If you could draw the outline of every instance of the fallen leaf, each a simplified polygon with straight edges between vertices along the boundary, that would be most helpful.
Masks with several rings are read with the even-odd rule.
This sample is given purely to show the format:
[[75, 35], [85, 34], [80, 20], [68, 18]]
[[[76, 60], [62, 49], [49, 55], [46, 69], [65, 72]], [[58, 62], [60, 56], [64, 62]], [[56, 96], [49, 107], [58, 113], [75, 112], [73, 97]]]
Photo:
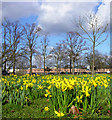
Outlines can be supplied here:
[[69, 111], [69, 113], [75, 114], [75, 115], [79, 114], [79, 111], [76, 106], [72, 105], [72, 106]]
[[11, 112], [16, 112], [13, 110], [11, 110]]

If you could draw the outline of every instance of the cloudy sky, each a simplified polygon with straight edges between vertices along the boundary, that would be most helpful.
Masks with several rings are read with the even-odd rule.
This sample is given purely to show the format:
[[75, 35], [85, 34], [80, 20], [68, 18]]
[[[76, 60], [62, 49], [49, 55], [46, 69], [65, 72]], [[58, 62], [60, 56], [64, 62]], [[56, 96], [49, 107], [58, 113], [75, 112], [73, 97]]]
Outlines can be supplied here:
[[[79, 16], [87, 15], [90, 13], [96, 13], [98, 17], [102, 20], [103, 24], [111, 22], [110, 21], [110, 0], [78, 0], [78, 2], [75, 0], [62, 0], [60, 3], [60, 0], [24, 0], [24, 3], [23, 0], [2, 0], [2, 9], [0, 10], [0, 14], [2, 14], [2, 18], [6, 17], [11, 19], [12, 20], [20, 20], [20, 22], [24, 24], [26, 22], [35, 22], [39, 25], [45, 30], [46, 30], [52, 34], [50, 37], [51, 46], [57, 42], [57, 38], [59, 40], [65, 39], [63, 38], [65, 37], [63, 33], [70, 31], [72, 31], [76, 29], [76, 26], [73, 25], [74, 20], [78, 20], [79, 18]], [[108, 40], [103, 44], [96, 49], [99, 49], [104, 53], [109, 53], [110, 49], [110, 38], [108, 38]]]

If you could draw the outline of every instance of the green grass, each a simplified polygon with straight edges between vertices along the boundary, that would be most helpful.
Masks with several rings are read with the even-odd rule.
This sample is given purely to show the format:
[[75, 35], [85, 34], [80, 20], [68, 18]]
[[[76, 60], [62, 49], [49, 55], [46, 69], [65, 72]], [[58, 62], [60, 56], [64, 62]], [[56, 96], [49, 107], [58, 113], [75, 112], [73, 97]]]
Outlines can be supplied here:
[[[30, 104], [30, 106], [26, 106], [22, 107], [20, 105], [10, 104], [6, 104], [2, 106], [2, 118], [46, 118], [55, 117], [53, 116], [54, 112], [50, 107], [50, 102], [48, 102], [46, 98], [40, 98], [36, 100], [35, 99], [33, 104]], [[45, 111], [44, 108], [47, 106], [50, 108], [49, 111]], [[12, 112], [13, 111], [15, 112]]]
[[[33, 103], [28, 106], [21, 107], [20, 105], [10, 104], [8, 104], [8, 103], [2, 106], [2, 116], [3, 120], [5, 118], [27, 118], [25, 119], [30, 118], [57, 118], [57, 117], [54, 113], [53, 108], [52, 110], [51, 105], [49, 101], [48, 102], [46, 98], [40, 98], [38, 99], [36, 101], [36, 98], [33, 102]], [[110, 116], [108, 115], [100, 115], [100, 116], [97, 114], [92, 115], [94, 116], [90, 116], [86, 114], [85, 113], [82, 117], [81, 115], [81, 118], [105, 118], [107, 119], [108, 118], [109, 120]], [[49, 111], [45, 111], [44, 109], [46, 106], [49, 107]], [[73, 115], [69, 116], [65, 115], [64, 118], [69, 118], [73, 117]]]

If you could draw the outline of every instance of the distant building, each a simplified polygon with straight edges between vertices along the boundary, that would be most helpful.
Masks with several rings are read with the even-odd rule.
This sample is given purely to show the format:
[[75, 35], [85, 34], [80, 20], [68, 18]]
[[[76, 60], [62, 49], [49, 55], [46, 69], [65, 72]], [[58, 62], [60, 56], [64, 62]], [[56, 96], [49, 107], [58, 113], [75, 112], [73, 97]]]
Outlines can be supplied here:
[[[99, 73], [108, 73], [112, 72], [112, 69], [98, 69], [94, 72]], [[74, 72], [83, 73], [83, 72], [87, 73], [91, 73], [91, 70], [83, 69], [74, 69]], [[44, 73], [44, 69], [43, 68], [39, 69], [35, 68], [32, 68], [32, 73]], [[70, 73], [70, 69], [59, 68], [58, 71], [59, 72], [60, 70], [60, 74], [62, 72], [66, 73], [66, 72]], [[57, 69], [56, 68], [52, 68], [52, 69], [49, 73], [57, 73]], [[25, 70], [28, 72], [26, 73], [30, 73], [30, 69]], [[45, 72], [48, 73], [47, 71]], [[71, 72], [72, 72], [72, 71], [71, 70]]]
[[[41, 74], [45, 73], [44, 72], [44, 69], [42, 68], [38, 69], [40, 68], [32, 68], [32, 73]], [[76, 69], [75, 67], [74, 72], [75, 73], [91, 73], [91, 70], [83, 69]], [[112, 73], [112, 69], [98, 69], [94, 72], [99, 73]], [[70, 69], [59, 68], [58, 71], [58, 72], [62, 73], [60, 72], [65, 73], [70, 73]], [[57, 69], [55, 68], [49, 68], [52, 69], [48, 72], [47, 70], [46, 73], [57, 73]], [[30, 69], [28, 68], [29, 69], [24, 69], [24, 72], [28, 74], [30, 73]], [[21, 69], [15, 69], [16, 74], [17, 72], [21, 72], [23, 70]], [[11, 69], [7, 72], [12, 73], [13, 71], [13, 69]], [[71, 71], [72, 73], [72, 70]]]

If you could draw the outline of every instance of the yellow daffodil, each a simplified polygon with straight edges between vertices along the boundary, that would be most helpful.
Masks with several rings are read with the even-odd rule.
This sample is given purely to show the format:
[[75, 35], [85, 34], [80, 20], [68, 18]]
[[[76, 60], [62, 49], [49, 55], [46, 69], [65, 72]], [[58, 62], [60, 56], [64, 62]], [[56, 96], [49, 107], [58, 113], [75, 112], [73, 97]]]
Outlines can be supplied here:
[[106, 84], [104, 84], [105, 88], [107, 88], [109, 86]]
[[61, 112], [57, 112], [55, 109], [55, 114], [59, 117], [65, 116], [63, 115], [65, 114]]
[[42, 85], [38, 85], [39, 89], [43, 89], [43, 86]]
[[51, 84], [48, 88], [49, 90], [51, 88]]
[[45, 97], [48, 97], [48, 94], [45, 94]]
[[52, 97], [52, 95], [49, 95], [49, 97]]
[[21, 90], [23, 90], [23, 87], [21, 85]]
[[47, 107], [45, 107], [44, 110], [47, 111], [50, 109]]

